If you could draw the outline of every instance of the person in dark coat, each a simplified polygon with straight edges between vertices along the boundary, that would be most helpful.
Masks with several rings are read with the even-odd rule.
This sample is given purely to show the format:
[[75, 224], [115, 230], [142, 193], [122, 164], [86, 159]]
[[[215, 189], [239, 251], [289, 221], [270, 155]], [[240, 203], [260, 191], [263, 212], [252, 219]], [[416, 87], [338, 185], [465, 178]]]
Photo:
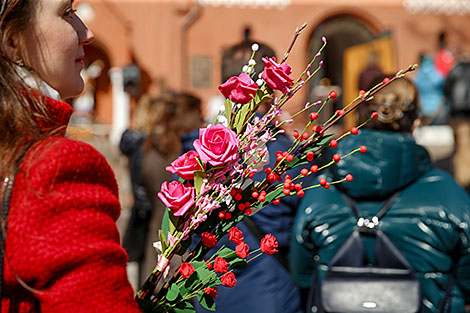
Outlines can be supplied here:
[[[379, 119], [370, 123], [356, 136], [349, 136], [339, 141], [338, 146], [332, 153], [343, 155], [363, 145], [367, 147], [367, 152], [354, 154], [333, 166], [324, 174], [329, 182], [343, 178], [348, 174], [353, 174], [353, 181], [332, 186], [327, 190], [319, 187], [306, 192], [298, 210], [291, 239], [291, 269], [296, 282], [304, 291], [310, 288], [314, 271], [319, 269], [321, 278], [325, 272], [331, 259], [356, 228], [357, 218], [340, 193], [344, 193], [356, 201], [361, 215], [367, 217], [375, 216], [381, 208], [384, 201], [396, 192], [400, 192], [385, 216], [380, 220], [379, 228], [385, 233], [414, 269], [421, 283], [423, 312], [436, 312], [440, 306], [454, 270], [455, 274], [450, 301], [451, 312], [466, 312], [465, 307], [470, 301], [470, 199], [449, 174], [433, 167], [427, 151], [415, 143], [410, 133], [417, 116], [416, 90], [410, 81], [403, 79], [391, 83], [375, 95], [373, 100], [359, 107], [360, 121], [370, 116], [372, 112], [378, 111]], [[365, 251], [374, 251], [370, 242], [365, 242]]]
[[453, 161], [454, 175], [457, 181], [461, 185], [470, 193], [470, 51], [461, 55], [458, 62], [450, 72], [444, 84], [444, 93], [447, 100], [447, 104], [450, 109], [451, 123], [455, 135], [456, 145], [455, 153], [453, 157]]

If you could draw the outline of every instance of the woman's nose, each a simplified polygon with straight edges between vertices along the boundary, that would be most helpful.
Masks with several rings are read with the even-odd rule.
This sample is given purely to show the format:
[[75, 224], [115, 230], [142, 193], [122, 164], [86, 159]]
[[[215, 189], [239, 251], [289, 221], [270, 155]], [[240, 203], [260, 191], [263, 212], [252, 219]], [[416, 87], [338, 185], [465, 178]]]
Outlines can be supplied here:
[[94, 40], [94, 35], [92, 31], [85, 25], [81, 19], [77, 16], [77, 24], [76, 28], [79, 40], [79, 44], [82, 45], [87, 45], [91, 44]]

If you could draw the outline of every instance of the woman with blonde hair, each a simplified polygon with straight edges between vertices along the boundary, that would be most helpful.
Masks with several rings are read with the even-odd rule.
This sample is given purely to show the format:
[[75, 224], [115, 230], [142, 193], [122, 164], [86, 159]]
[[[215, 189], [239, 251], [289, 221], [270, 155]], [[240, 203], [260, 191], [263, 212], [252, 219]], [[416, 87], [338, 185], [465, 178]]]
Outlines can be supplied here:
[[115, 223], [120, 213], [117, 185], [112, 170], [102, 155], [87, 144], [65, 138], [65, 132], [72, 110], [69, 104], [59, 101], [79, 95], [85, 86], [79, 72], [84, 68], [84, 46], [92, 42], [94, 36], [75, 13], [72, 0], [0, 0], [0, 164], [2, 216], [1, 257], [3, 267], [1, 281], [1, 312], [139, 312], [125, 272], [126, 255], [119, 243], [119, 235]]

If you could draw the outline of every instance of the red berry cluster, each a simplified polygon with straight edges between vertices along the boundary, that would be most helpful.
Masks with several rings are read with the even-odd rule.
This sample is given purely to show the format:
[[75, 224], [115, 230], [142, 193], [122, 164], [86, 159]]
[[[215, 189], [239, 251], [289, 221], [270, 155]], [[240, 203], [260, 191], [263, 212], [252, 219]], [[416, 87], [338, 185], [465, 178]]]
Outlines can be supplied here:
[[300, 141], [307, 140], [310, 136], [311, 135], [307, 132], [304, 132], [301, 136], [297, 130], [294, 130], [292, 134], [295, 139], [299, 139]]
[[293, 183], [290, 175], [286, 175], [285, 182], [284, 180], [283, 187], [283, 193], [286, 195], [290, 195], [292, 191], [293, 192], [297, 192], [296, 193], [299, 197], [303, 197], [305, 193], [302, 189], [302, 185], [298, 183], [296, 184]]

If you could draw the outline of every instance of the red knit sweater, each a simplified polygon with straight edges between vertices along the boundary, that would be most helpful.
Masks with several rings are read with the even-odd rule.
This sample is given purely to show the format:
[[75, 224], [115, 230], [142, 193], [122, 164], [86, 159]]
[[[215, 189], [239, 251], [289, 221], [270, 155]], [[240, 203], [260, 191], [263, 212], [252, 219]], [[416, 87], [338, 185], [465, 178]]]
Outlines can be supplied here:
[[[13, 312], [105, 312], [139, 312], [132, 290], [126, 276], [126, 253], [120, 246], [119, 236], [115, 223], [120, 213], [120, 206], [118, 200], [118, 189], [112, 170], [102, 155], [89, 145], [59, 136], [52, 136], [35, 144], [27, 153], [18, 172], [12, 194], [6, 240], [6, 258], [4, 264], [4, 278], [2, 292], [2, 313]], [[49, 109], [59, 125], [67, 125], [72, 110], [68, 104], [48, 99]], [[31, 292], [20, 284], [19, 279], [35, 290]]]

